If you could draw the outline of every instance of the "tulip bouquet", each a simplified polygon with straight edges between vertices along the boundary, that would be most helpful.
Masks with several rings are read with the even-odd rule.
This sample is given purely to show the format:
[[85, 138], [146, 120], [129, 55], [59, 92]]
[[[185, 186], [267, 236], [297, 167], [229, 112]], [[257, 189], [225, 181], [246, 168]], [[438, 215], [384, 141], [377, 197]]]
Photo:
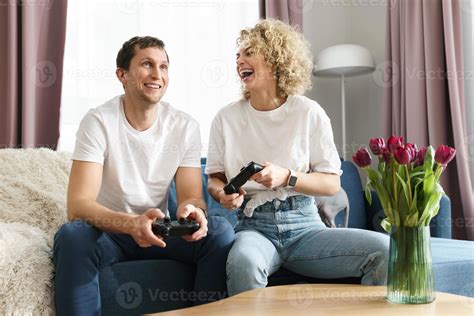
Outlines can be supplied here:
[[403, 137], [390, 136], [385, 144], [384, 138], [374, 138], [370, 140], [369, 147], [372, 153], [378, 157], [379, 162], [377, 170], [370, 168], [372, 160], [370, 153], [366, 148], [359, 149], [353, 157], [353, 161], [367, 172], [368, 178], [365, 192], [367, 200], [371, 203], [371, 190], [375, 191], [379, 197], [386, 217], [380, 225], [389, 233], [392, 226], [418, 227], [423, 226], [428, 226], [432, 218], [438, 213], [440, 200], [444, 192], [439, 182], [440, 177], [446, 166], [455, 156], [455, 149], [441, 144], [435, 152], [432, 146], [418, 148], [414, 143], [403, 144]]
[[429, 224], [431, 220], [439, 211], [439, 204], [444, 192], [439, 182], [440, 177], [447, 165], [455, 156], [455, 149], [441, 144], [436, 151], [430, 146], [418, 149], [416, 145], [411, 143], [403, 144], [403, 137], [390, 136], [385, 144], [384, 138], [374, 138], [370, 140], [369, 147], [372, 153], [377, 156], [379, 161], [377, 169], [372, 169], [370, 165], [372, 161], [369, 151], [365, 148], [359, 149], [353, 157], [353, 161], [367, 172], [368, 179], [365, 191], [367, 200], [371, 203], [371, 190], [375, 190], [378, 195], [386, 217], [382, 220], [381, 225], [390, 235], [390, 249], [387, 288], [387, 296], [390, 301], [397, 303], [429, 303], [435, 299], [432, 269]]

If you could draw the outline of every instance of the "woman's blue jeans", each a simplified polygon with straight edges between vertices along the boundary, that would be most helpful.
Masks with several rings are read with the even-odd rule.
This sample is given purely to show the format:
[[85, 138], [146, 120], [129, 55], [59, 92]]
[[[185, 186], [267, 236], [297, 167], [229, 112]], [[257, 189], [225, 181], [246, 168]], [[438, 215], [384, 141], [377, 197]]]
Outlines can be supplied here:
[[251, 218], [245, 217], [242, 210], [245, 206], [245, 201], [238, 212], [239, 220], [235, 228], [236, 233], [236, 239], [227, 259], [227, 284], [229, 295], [233, 295], [256, 288], [266, 287], [268, 277], [282, 266], [301, 275], [324, 279], [352, 277], [361, 277], [362, 284], [373, 285], [381, 285], [386, 283], [388, 265], [389, 239], [385, 234], [366, 230], [346, 228], [326, 228], [320, 218], [312, 197], [299, 195], [291, 197], [284, 201], [276, 199], [256, 208]]
[[[99, 270], [119, 262], [136, 260], [159, 259], [172, 259], [184, 262], [196, 264], [195, 288], [197, 300], [194, 304], [208, 303], [207, 297], [214, 298], [216, 293], [220, 293], [219, 297], [223, 297], [226, 293], [226, 275], [225, 266], [228, 253], [234, 240], [234, 232], [231, 225], [225, 218], [210, 216], [208, 220], [208, 233], [206, 237], [196, 242], [188, 242], [179, 237], [171, 237], [166, 240], [167, 245], [164, 249], [155, 246], [145, 248], [139, 247], [130, 235], [105, 232], [99, 230], [93, 226], [82, 221], [76, 221], [65, 223], [55, 235], [53, 260], [55, 268], [55, 299], [56, 311], [58, 315], [100, 315], [101, 305], [99, 286]], [[201, 295], [208, 292], [210, 295]]]

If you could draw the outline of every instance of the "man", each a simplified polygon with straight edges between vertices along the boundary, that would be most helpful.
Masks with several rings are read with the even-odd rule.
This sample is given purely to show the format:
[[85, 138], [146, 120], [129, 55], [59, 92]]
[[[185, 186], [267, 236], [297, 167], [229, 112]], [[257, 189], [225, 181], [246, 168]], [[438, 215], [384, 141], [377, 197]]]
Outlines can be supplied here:
[[[175, 109], [165, 102], [160, 101], [167, 90], [169, 59], [161, 39], [146, 37], [135, 37], [124, 43], [117, 56], [117, 77], [124, 87], [125, 93], [88, 112], [82, 121], [78, 131], [69, 183], [67, 201], [69, 222], [63, 225], [55, 236], [54, 251], [55, 279], [55, 302], [58, 315], [91, 315], [100, 314], [100, 294], [97, 274], [101, 268], [121, 261], [168, 258], [194, 263], [198, 266], [195, 282], [196, 297], [209, 297], [196, 303], [203, 303], [213, 299], [216, 293], [224, 293], [226, 289], [225, 262], [234, 237], [232, 228], [225, 218], [207, 217], [206, 205], [202, 198], [200, 159], [201, 148], [199, 127], [196, 121], [186, 114]], [[174, 177], [178, 202], [177, 217], [193, 219], [200, 224], [200, 229], [191, 235], [180, 238], [169, 238], [165, 240], [153, 234], [151, 228], [152, 221], [165, 218], [169, 186]], [[214, 228], [216, 232], [208, 231], [208, 226]]]

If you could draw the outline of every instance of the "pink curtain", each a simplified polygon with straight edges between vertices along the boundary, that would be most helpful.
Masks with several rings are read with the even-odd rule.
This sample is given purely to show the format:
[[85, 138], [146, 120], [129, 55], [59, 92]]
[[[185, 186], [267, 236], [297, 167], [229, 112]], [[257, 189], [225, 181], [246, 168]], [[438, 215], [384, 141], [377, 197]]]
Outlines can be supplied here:
[[466, 114], [464, 100], [461, 12], [461, 4], [459, 0], [444, 0], [440, 1], [422, 0], [417, 1], [407, 0], [393, 0], [388, 2], [387, 21], [386, 53], [387, 67], [384, 72], [388, 75], [384, 106], [386, 135], [402, 135], [407, 140], [420, 146], [432, 144], [435, 148], [440, 144], [447, 144], [457, 149], [457, 155], [455, 161], [449, 165], [442, 178], [442, 185], [452, 202], [453, 238], [474, 240], [474, 201], [469, 170], [467, 132], [464, 118]]
[[0, 148], [11, 147], [47, 147], [55, 149], [59, 138], [59, 123], [61, 92], [63, 60], [65, 38], [67, 1], [17, 1], [9, 0], [0, 5], [0, 68], [2, 72], [0, 79]]
[[303, 29], [303, 19], [304, 5], [303, 0], [260, 0], [260, 18], [271, 18], [280, 20], [286, 23], [294, 26], [298, 26], [298, 28], [302, 33]]

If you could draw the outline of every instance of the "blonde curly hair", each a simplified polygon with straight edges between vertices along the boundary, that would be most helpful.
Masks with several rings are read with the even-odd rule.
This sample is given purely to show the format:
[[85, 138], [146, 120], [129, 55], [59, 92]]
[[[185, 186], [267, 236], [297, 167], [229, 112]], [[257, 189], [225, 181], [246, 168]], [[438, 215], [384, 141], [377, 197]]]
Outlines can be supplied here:
[[[252, 47], [257, 54], [262, 54], [266, 63], [275, 68], [275, 74], [278, 85], [278, 96], [285, 97], [295, 94], [302, 94], [307, 90], [311, 88], [312, 55], [310, 51], [310, 45], [303, 35], [294, 28], [289, 25], [277, 20], [269, 19], [263, 19], [252, 28], [245, 29], [240, 31], [240, 35], [237, 41], [237, 45], [244, 48], [248, 47]], [[249, 99], [251, 93], [242, 87], [242, 91], [244, 99]]]

